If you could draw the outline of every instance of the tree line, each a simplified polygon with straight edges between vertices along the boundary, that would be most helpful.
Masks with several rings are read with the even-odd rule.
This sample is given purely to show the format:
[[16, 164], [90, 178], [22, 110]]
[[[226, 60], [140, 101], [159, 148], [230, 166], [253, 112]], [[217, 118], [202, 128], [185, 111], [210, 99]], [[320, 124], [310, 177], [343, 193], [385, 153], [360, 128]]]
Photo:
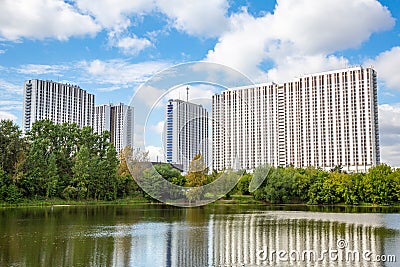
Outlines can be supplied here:
[[[153, 199], [138, 186], [128, 167], [126, 156], [133, 152], [128, 148], [120, 152], [119, 159], [114, 146], [109, 141], [109, 133], [105, 132], [101, 134], [95, 133], [91, 127], [80, 128], [75, 124], [56, 124], [48, 120], [39, 121], [34, 123], [31, 130], [24, 136], [18, 126], [8, 120], [1, 120], [0, 125], [0, 202], [17, 203], [25, 199], [32, 200], [62, 199], [69, 200], [114, 200], [132, 197]], [[240, 181], [225, 197], [236, 194], [252, 196], [256, 199], [268, 203], [346, 204], [355, 205], [366, 203], [385, 205], [400, 203], [400, 169], [395, 170], [384, 164], [372, 168], [366, 173], [344, 173], [339, 166], [328, 172], [317, 168], [305, 168], [260, 166], [252, 173], [245, 173], [238, 179], [233, 173], [232, 178]], [[191, 164], [192, 171], [185, 176], [168, 164], [160, 164], [144, 171], [143, 176], [152, 187], [152, 180], [156, 175], [155, 170], [167, 181], [180, 186], [195, 187], [216, 181], [222, 173], [214, 171], [209, 174], [207, 169], [198, 170], [199, 154]], [[196, 201], [203, 192], [193, 189], [186, 197], [191, 201]], [[248, 190], [252, 180], [263, 181], [259, 188], [252, 192]], [[141, 161], [147, 161], [149, 156], [145, 153], [141, 153]], [[172, 192], [178, 198], [182, 191]], [[155, 193], [158, 187], [154, 183]]]
[[113, 200], [125, 196], [129, 189], [130, 181], [126, 173], [119, 172], [119, 162], [115, 148], [109, 141], [109, 132], [101, 134], [94, 133], [91, 127], [80, 128], [75, 124], [55, 124], [49, 120], [38, 121], [34, 123], [31, 130], [24, 136], [18, 126], [8, 120], [1, 120], [0, 125], [0, 153], [1, 157], [0, 176], [0, 201], [12, 203], [18, 202], [23, 199], [33, 199], [37, 200], [57, 198], [69, 200], [86, 200], [90, 199], [103, 200]]
[[[239, 182], [236, 189], [243, 194], [252, 194], [257, 199], [270, 203], [295, 203], [318, 204], [341, 204], [356, 205], [368, 203], [369, 204], [390, 205], [400, 203], [400, 169], [395, 170], [385, 164], [381, 164], [371, 168], [365, 173], [344, 173], [340, 168], [335, 168], [328, 172], [321, 169], [313, 168], [275, 167], [261, 166], [256, 169], [253, 174], [245, 174]], [[253, 177], [260, 178], [265, 177], [266, 170], [270, 170], [262, 185], [252, 193], [248, 192], [248, 185]]]

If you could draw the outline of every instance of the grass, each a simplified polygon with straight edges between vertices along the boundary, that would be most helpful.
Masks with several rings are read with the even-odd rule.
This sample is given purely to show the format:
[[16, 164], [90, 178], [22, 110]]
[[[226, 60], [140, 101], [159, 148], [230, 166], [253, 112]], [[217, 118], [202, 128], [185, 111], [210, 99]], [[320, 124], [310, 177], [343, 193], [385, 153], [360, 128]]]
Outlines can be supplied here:
[[[58, 198], [50, 199], [24, 199], [17, 203], [12, 203], [0, 202], [0, 207], [31, 207], [60, 206], [64, 205], [73, 206], [98, 205], [131, 205], [146, 204], [159, 203], [159, 202], [150, 200], [140, 196], [134, 196], [110, 201], [100, 200], [67, 200]], [[321, 207], [348, 207], [371, 208], [387, 207], [396, 208], [400, 208], [400, 202], [392, 205], [380, 205], [368, 203], [361, 203], [358, 205], [349, 205], [342, 203], [330, 205], [313, 205], [302, 203], [273, 204], [254, 199], [253, 195], [240, 195], [236, 194], [231, 196], [228, 198], [221, 198], [210, 204], [215, 205], [244, 205], [289, 206], [298, 206]]]
[[24, 199], [17, 203], [10, 203], [0, 202], [0, 207], [26, 207], [33, 206], [31, 207], [38, 206], [57, 206], [68, 205], [74, 206], [97, 205], [127, 205], [140, 204], [153, 203], [147, 199], [140, 197], [131, 197], [129, 198], [119, 199], [110, 201], [100, 200], [68, 200], [56, 198], [54, 199]]

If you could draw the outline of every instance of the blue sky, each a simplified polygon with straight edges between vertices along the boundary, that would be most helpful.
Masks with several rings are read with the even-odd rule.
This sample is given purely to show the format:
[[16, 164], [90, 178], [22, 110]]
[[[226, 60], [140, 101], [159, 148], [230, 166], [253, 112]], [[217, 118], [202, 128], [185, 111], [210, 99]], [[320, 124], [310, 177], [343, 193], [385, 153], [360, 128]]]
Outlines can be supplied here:
[[[67, 0], [0, 0], [2, 14], [0, 18], [0, 119], [7, 118], [21, 124], [22, 110], [22, 87], [24, 80], [38, 78], [73, 83], [96, 95], [97, 104], [112, 102], [128, 103], [139, 86], [156, 73], [166, 68], [182, 63], [201, 60], [220, 63], [238, 70], [256, 82], [278, 82], [287, 80], [303, 74], [335, 69], [353, 65], [374, 66], [379, 75], [379, 105], [382, 161], [400, 167], [400, 23], [400, 2], [396, 0], [281, 0], [277, 1], [181, 0]], [[155, 145], [150, 148], [155, 155], [160, 149]], [[153, 129], [160, 131], [159, 123], [154, 122]]]

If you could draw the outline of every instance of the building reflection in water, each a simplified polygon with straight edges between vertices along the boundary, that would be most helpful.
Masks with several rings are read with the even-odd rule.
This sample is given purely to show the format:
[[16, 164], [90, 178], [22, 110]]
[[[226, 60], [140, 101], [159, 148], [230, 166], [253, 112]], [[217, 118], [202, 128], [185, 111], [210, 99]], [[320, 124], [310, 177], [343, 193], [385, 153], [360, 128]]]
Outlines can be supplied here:
[[[376, 263], [370, 265], [362, 259], [362, 251], [370, 251], [377, 254], [383, 254], [383, 241], [380, 235], [379, 215], [376, 215], [376, 221], [368, 225], [352, 222], [324, 220], [297, 217], [285, 214], [270, 213], [272, 214], [256, 214], [234, 215], [222, 218], [215, 217], [213, 225], [214, 237], [213, 259], [216, 264], [234, 265], [243, 264], [266, 265], [283, 262], [277, 259], [279, 251], [283, 251], [282, 259], [290, 261], [289, 253], [291, 253], [292, 262], [302, 266], [315, 266], [316, 262], [320, 266], [382, 266]], [[351, 254], [347, 259], [347, 251], [356, 251], [360, 253], [360, 260]], [[329, 258], [328, 251], [324, 255], [325, 250], [330, 251], [338, 249], [338, 253]], [[343, 240], [345, 248], [338, 248], [337, 240]], [[261, 250], [264, 254], [258, 254]], [[313, 254], [309, 254], [312, 250]]]
[[[291, 252], [295, 251], [299, 252], [300, 257], [296, 258], [296, 254], [292, 254], [293, 263], [297, 266], [359, 266], [384, 266], [377, 262], [369, 262], [362, 259], [364, 251], [372, 251], [372, 255], [385, 254], [384, 240], [389, 230], [385, 229], [381, 214], [367, 214], [364, 218], [363, 214], [338, 214], [291, 212], [271, 212], [250, 214], [218, 215], [204, 216], [200, 221], [195, 209], [188, 209], [186, 220], [170, 223], [150, 223], [136, 224], [127, 232], [115, 235], [114, 266], [210, 266], [273, 265], [279, 265], [283, 263], [274, 258], [265, 260], [257, 253], [264, 251], [268, 254], [273, 250]], [[325, 254], [323, 261], [321, 255], [326, 250], [334, 250], [338, 249], [337, 261]], [[313, 251], [315, 255], [306, 254], [305, 260], [302, 259], [303, 253]], [[343, 240], [342, 248], [338, 246], [338, 240]], [[359, 258], [351, 252], [360, 252]]]

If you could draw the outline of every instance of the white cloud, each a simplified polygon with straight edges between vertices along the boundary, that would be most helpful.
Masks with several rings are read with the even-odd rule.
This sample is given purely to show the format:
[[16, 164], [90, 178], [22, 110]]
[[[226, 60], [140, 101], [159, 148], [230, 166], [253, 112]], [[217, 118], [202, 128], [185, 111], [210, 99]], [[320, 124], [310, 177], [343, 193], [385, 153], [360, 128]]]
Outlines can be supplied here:
[[146, 48], [152, 46], [152, 44], [148, 39], [137, 37], [134, 33], [130, 33], [129, 27], [132, 26], [132, 20], [151, 12], [155, 7], [155, 2], [150, 0], [137, 0], [133, 1], [119, 0], [100, 0], [96, 1], [88, 0], [76, 0], [76, 5], [80, 10], [93, 16], [98, 23], [108, 31], [108, 39], [109, 45], [120, 49], [123, 54], [136, 55]]
[[203, 37], [213, 37], [218, 36], [227, 28], [227, 19], [225, 15], [228, 8], [228, 4], [226, 0], [212, 0], [198, 1], [170, 0], [166, 1], [142, 0], [129, 1], [125, 0], [100, 0], [96, 1], [88, 0], [75, 0], [76, 5], [79, 10], [85, 14], [92, 15], [95, 21], [108, 31], [109, 45], [120, 49], [123, 54], [136, 55], [146, 48], [151, 47], [155, 41], [153, 37], [155, 32], [150, 32], [149, 38], [153, 38], [152, 41], [143, 37], [139, 37], [134, 33], [136, 25], [142, 21], [142, 17], [159, 12], [165, 15], [171, 27], [191, 35]]
[[383, 6], [379, 1], [373, 0], [330, 0], [326, 1], [314, 0], [278, 0], [271, 22], [272, 33], [272, 37], [281, 41], [292, 43], [300, 50], [306, 53], [328, 53], [342, 49], [356, 47], [369, 38], [371, 33], [389, 29], [394, 26], [395, 22], [387, 8]]
[[76, 5], [79, 10], [94, 17], [97, 22], [107, 29], [118, 32], [126, 31], [132, 24], [132, 20], [137, 19], [141, 17], [158, 11], [166, 15], [170, 22], [172, 27], [192, 35], [204, 37], [215, 37], [222, 33], [227, 27], [227, 21], [226, 14], [230, 4], [225, 0], [210, 0], [196, 1], [174, 0], [137, 0], [133, 1], [121, 0], [99, 0], [95, 1], [89, 0], [75, 0]]
[[23, 86], [21, 85], [16, 85], [9, 82], [5, 81], [1, 79], [0, 80], [0, 95], [4, 92], [8, 94], [12, 94], [12, 95], [16, 94], [21, 95], [23, 94]]
[[268, 37], [268, 29], [266, 29], [268, 17], [259, 18], [255, 18], [245, 11], [231, 16], [230, 21], [230, 25], [231, 29], [222, 35], [212, 51], [211, 49], [207, 55], [207, 60], [224, 64], [244, 72], [248, 75], [254, 76], [258, 76], [260, 73], [258, 66], [266, 57], [267, 44], [271, 41]]
[[374, 60], [369, 60], [365, 63], [368, 65], [373, 65], [376, 70], [377, 70], [379, 79], [383, 81], [388, 88], [393, 89], [400, 91], [400, 46], [399, 46], [391, 48], [393, 49], [380, 53]]
[[87, 79], [96, 83], [102, 84], [125, 85], [131, 83], [140, 83], [145, 81], [157, 72], [167, 67], [169, 64], [165, 62], [158, 61], [150, 61], [133, 64], [123, 60], [119, 59], [115, 59], [113, 60], [104, 61], [102, 60], [85, 61], [78, 63], [82, 68], [88, 75]]
[[17, 70], [18, 72], [24, 74], [35, 75], [52, 74], [63, 75], [61, 74], [70, 68], [66, 65], [54, 65], [34, 64], [28, 64], [20, 66]]
[[0, 120], [11, 120], [15, 122], [17, 119], [18, 118], [14, 115], [8, 112], [2, 111], [0, 109]]
[[[228, 0], [210, 0], [198, 1], [170, 0], [166, 1], [162, 0], [137, 0], [133, 1], [125, 0], [73, 0], [69, 1], [55, 0], [33, 0], [29, 1], [17, 0], [2, 0], [0, 4], [1, 15], [0, 20], [0, 39], [17, 41], [22, 38], [37, 39], [53, 38], [60, 40], [66, 40], [73, 36], [82, 36], [87, 35], [94, 36], [104, 29], [108, 34], [108, 41], [109, 45], [120, 49], [122, 53], [136, 55], [144, 49], [153, 45], [156, 40], [150, 40], [142, 36], [137, 36], [135, 30], [143, 20], [143, 16], [162, 14], [162, 18], [168, 21], [170, 27], [194, 36], [202, 37], [218, 37], [228, 28], [228, 19], [226, 15], [229, 7]], [[0, 53], [5, 51], [0, 49]]]
[[[355, 0], [350, 2], [346, 0], [329, 0], [325, 1], [315, 0], [278, 0], [277, 4], [273, 13], [267, 13], [263, 16], [256, 18], [243, 9], [241, 13], [231, 15], [229, 23], [229, 30], [222, 34], [214, 48], [208, 52], [206, 59], [231, 66], [243, 72], [252, 78], [258, 80], [289, 78], [310, 72], [342, 67], [347, 61], [329, 54], [335, 51], [357, 47], [369, 38], [372, 33], [388, 29], [394, 26], [394, 20], [388, 10], [375, 0]], [[263, 62], [272, 67], [267, 75], [260, 67]]]
[[115, 91], [121, 89], [121, 86], [111, 86], [107, 87], [103, 87], [94, 89], [99, 92], [110, 92]]
[[333, 55], [327, 56], [320, 54], [318, 55], [302, 56], [282, 55], [282, 57], [274, 57], [275, 59], [276, 67], [268, 71], [266, 76], [268, 81], [271, 81], [279, 83], [290, 80], [297, 77], [307, 74], [326, 71], [335, 69], [346, 68], [349, 64], [348, 60], [344, 58], [339, 58]]
[[136, 36], [132, 36], [134, 37], [125, 37], [118, 39], [113, 42], [115, 47], [120, 48], [123, 53], [132, 55], [136, 55], [140, 52], [148, 47], [152, 47], [152, 44], [148, 39], [144, 38], [139, 38]]
[[60, 40], [66, 40], [72, 36], [76, 36], [93, 35], [100, 31], [100, 26], [96, 24], [90, 16], [78, 13], [71, 5], [63, 1], [57, 0], [32, 0], [28, 1], [20, 0], [2, 0], [0, 3], [0, 9], [2, 14], [0, 17], [0, 38], [15, 41], [21, 38], [41, 39], [50, 38], [54, 38]]
[[400, 102], [395, 104], [384, 104], [379, 106], [379, 122], [380, 138], [381, 162], [387, 163], [392, 166], [400, 167]]
[[151, 161], [158, 161], [165, 162], [165, 159], [163, 151], [161, 147], [153, 146], [146, 146], [145, 151], [148, 151], [149, 153], [149, 157]]
[[217, 37], [228, 28], [228, 21], [226, 15], [229, 5], [226, 0], [207, 0], [197, 1], [175, 0], [158, 0], [157, 3], [159, 9], [162, 13], [166, 14], [171, 21], [172, 26], [179, 30], [195, 36], [206, 37]]
[[3, 54], [7, 51], [5, 50], [0, 49], [0, 54]]
[[22, 107], [23, 103], [21, 101], [5, 100], [0, 100], [0, 111], [6, 111], [15, 110], [22, 111]]
[[[147, 110], [151, 107], [155, 108], [158, 108], [162, 106], [162, 102], [161, 102], [164, 91], [161, 89], [151, 86], [147, 84], [142, 84], [138, 89], [134, 97], [135, 98], [137, 103], [139, 103], [134, 106], [137, 107], [142, 111]], [[139, 105], [140, 103], [145, 105], [142, 110], [141, 110]]]
[[151, 129], [156, 133], [160, 135], [162, 135], [164, 130], [164, 123], [165, 125], [164, 121], [160, 121], [155, 125], [151, 125], [150, 128]]
[[[220, 91], [221, 89], [215, 86], [207, 84], [190, 84], [189, 87], [189, 101], [197, 104], [202, 105], [207, 108], [211, 111], [212, 100], [212, 96]], [[176, 99], [187, 100], [187, 92], [186, 88], [189, 86], [184, 85], [173, 89], [163, 96], [163, 101], [160, 101], [160, 106], [164, 107], [169, 99]]]
[[117, 29], [124, 29], [128, 27], [131, 23], [129, 15], [134, 14], [140, 15], [150, 11], [154, 9], [155, 1], [151, 0], [138, 0], [132, 1], [128, 0], [95, 0], [97, 1], [89, 0], [75, 0], [77, 6], [81, 11], [86, 12], [92, 15], [103, 27], [116, 30]]

